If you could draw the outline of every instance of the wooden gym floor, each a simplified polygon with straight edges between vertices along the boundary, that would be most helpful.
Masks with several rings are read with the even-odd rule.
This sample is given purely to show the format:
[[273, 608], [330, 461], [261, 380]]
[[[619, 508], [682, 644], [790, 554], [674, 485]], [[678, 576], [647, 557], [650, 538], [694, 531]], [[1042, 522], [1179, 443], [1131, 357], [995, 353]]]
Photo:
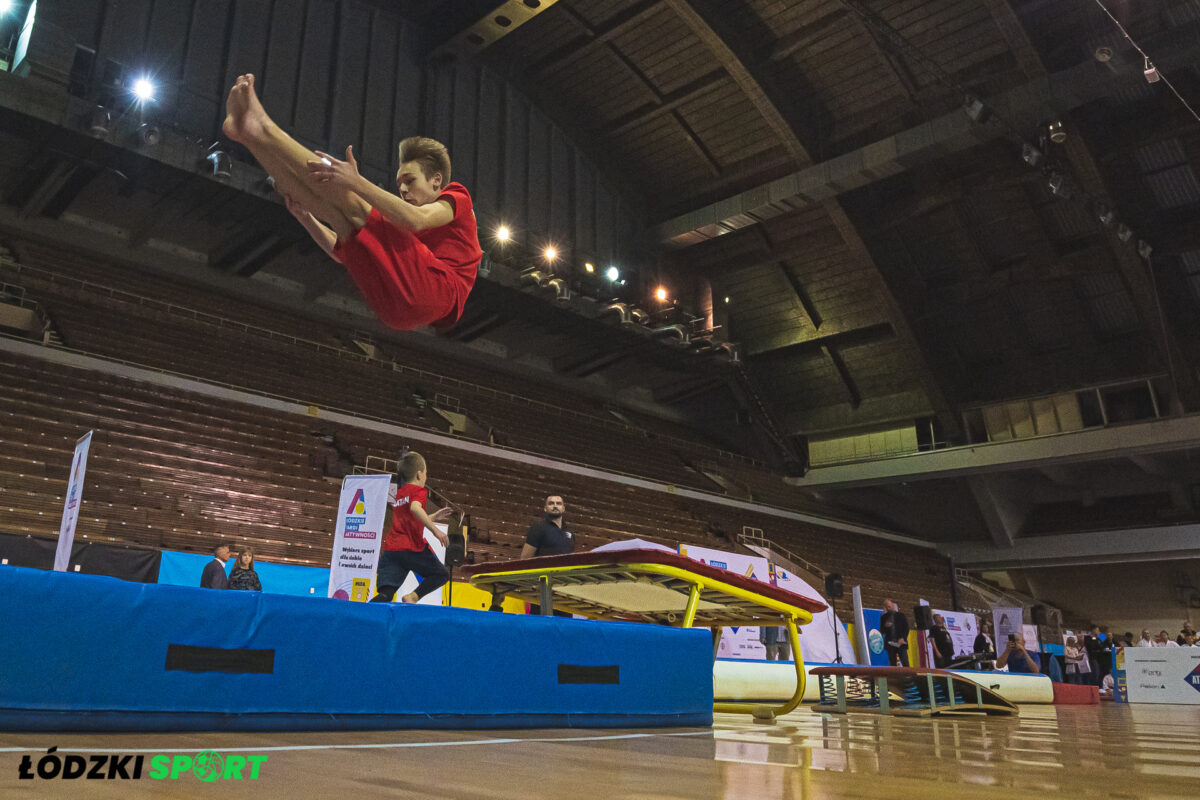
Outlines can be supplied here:
[[[824, 715], [802, 708], [773, 726], [756, 725], [742, 716], [719, 715], [713, 729], [660, 730], [416, 731], [326, 734], [0, 734], [0, 798], [75, 797], [306, 798], [512, 798], [582, 798], [589, 800], [692, 798], [814, 800], [821, 798], [997, 798], [1062, 796], [1076, 798], [1181, 798], [1197, 796], [1200, 783], [1200, 707], [1104, 706], [1022, 706], [1020, 718], [884, 718], [868, 714]], [[83, 754], [193, 753], [200, 750], [267, 755], [258, 779], [204, 784], [187, 773], [175, 780], [18, 780], [20, 756], [30, 754], [34, 765], [50, 746]]]

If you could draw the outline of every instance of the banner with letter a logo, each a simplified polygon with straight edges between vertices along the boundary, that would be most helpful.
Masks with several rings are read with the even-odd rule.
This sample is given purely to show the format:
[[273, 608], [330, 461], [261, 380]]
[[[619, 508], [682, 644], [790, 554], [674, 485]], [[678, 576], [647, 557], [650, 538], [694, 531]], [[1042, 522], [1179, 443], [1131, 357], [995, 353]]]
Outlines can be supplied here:
[[69, 565], [82, 497], [87, 458], [94, 431], [90, 431], [77, 441], [65, 499], [53, 570], [58, 571], [66, 571]]
[[387, 474], [375, 475], [351, 475], [344, 479], [340, 496], [331, 564], [328, 597], [363, 602], [369, 601], [374, 594], [373, 584], [384, 533], [383, 529], [391, 476]]

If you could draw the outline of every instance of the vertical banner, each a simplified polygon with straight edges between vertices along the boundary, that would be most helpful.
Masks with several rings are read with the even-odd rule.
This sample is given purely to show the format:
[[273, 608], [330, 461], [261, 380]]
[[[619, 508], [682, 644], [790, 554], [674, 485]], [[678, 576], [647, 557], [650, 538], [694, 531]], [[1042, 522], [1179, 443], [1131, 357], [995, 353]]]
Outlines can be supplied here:
[[869, 657], [865, 664], [871, 666], [889, 666], [889, 659], [885, 647], [885, 641], [882, 631], [882, 622], [883, 610], [863, 608], [864, 627], [867, 631], [867, 645], [869, 653]]
[[[1023, 634], [1023, 624], [1022, 619], [1023, 609], [1019, 607], [993, 607], [993, 618], [994, 642], [998, 653], [1003, 652], [1009, 635]], [[1033, 644], [1027, 641], [1027, 645]]]
[[90, 431], [77, 441], [65, 499], [53, 569], [57, 571], [66, 571], [69, 564], [78, 517], [90, 444], [94, 431]]
[[[861, 586], [855, 585], [852, 589], [853, 617], [855, 629], [854, 640], [854, 646], [859, 663], [871, 664], [871, 652], [869, 638], [869, 629], [866, 622], [862, 601]], [[873, 628], [878, 632], [878, 624]]]
[[332, 551], [328, 593], [331, 598], [365, 602], [371, 599], [376, 568], [384, 534], [383, 528], [388, 500], [391, 475], [351, 475], [344, 478], [337, 511], [335, 538]]

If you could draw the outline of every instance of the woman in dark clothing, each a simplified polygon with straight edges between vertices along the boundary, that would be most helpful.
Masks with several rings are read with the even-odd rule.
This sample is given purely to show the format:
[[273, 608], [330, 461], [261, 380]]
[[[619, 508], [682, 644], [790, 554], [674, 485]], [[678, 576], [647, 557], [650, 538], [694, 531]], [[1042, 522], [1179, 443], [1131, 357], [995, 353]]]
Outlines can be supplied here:
[[946, 668], [954, 658], [954, 646], [952, 638], [946, 627], [944, 618], [941, 614], [933, 616], [935, 624], [931, 632], [934, 654], [935, 666], [940, 669]]
[[228, 588], [232, 590], [246, 590], [261, 591], [262, 587], [258, 576], [254, 568], [254, 552], [252, 548], [247, 546], [238, 553], [235, 565], [229, 577]]
[[973, 645], [973, 651], [979, 658], [981, 670], [993, 668], [996, 657], [995, 645], [991, 637], [991, 624], [986, 620], [982, 623]]

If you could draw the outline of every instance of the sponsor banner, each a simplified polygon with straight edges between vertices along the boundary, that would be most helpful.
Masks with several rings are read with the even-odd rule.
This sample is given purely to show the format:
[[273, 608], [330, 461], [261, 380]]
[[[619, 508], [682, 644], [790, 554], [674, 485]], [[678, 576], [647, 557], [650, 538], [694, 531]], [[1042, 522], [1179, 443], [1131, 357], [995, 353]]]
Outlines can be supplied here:
[[974, 652], [974, 641], [979, 631], [976, 615], [964, 612], [957, 612], [935, 609], [933, 613], [943, 617], [954, 646], [954, 658], [969, 656]]
[[[679, 545], [680, 554], [706, 564], [765, 582], [769, 580], [770, 567], [766, 558], [688, 545]], [[718, 657], [747, 660], [764, 660], [766, 655], [765, 647], [759, 642], [759, 628], [755, 626], [724, 627], [718, 650]], [[803, 636], [801, 644], [806, 644]]]
[[[800, 577], [760, 556], [753, 556], [688, 545], [680, 545], [680, 554], [704, 563], [756, 579], [806, 597], [819, 599], [823, 596]], [[832, 610], [828, 610], [814, 615], [812, 623], [798, 628], [804, 659], [811, 662], [832, 663], [839, 653], [844, 664], [857, 664], [855, 653], [844, 625], [834, 617]], [[766, 650], [759, 640], [759, 627], [725, 627], [718, 649], [718, 658], [765, 660]]]
[[[997, 653], [1002, 652], [1010, 634], [1014, 635], [1022, 634], [1022, 619], [1023, 609], [1019, 607], [993, 607], [993, 628]], [[1031, 643], [1027, 641], [1027, 646]]]
[[870, 666], [889, 666], [889, 661], [885, 646], [885, 639], [881, 631], [882, 627], [881, 621], [884, 612], [880, 609], [863, 609], [864, 624], [867, 632], [866, 637]]
[[1189, 647], [1164, 647], [1142, 648], [1133, 647], [1124, 649], [1124, 667], [1127, 696], [1130, 703], [1152, 703], [1200, 705], [1200, 649]]
[[385, 516], [389, 498], [390, 474], [376, 475], [349, 475], [343, 481], [338, 506], [328, 588], [328, 597], [363, 602], [369, 601], [374, 594], [375, 573], [384, 535]]
[[1118, 647], [1113, 649], [1113, 666], [1111, 672], [1113, 680], [1113, 698], [1114, 702], [1129, 703], [1127, 675], [1125, 667], [1125, 648]]
[[57, 571], [66, 571], [69, 565], [83, 491], [87, 459], [94, 430], [90, 431], [77, 441], [65, 501], [53, 569]]

